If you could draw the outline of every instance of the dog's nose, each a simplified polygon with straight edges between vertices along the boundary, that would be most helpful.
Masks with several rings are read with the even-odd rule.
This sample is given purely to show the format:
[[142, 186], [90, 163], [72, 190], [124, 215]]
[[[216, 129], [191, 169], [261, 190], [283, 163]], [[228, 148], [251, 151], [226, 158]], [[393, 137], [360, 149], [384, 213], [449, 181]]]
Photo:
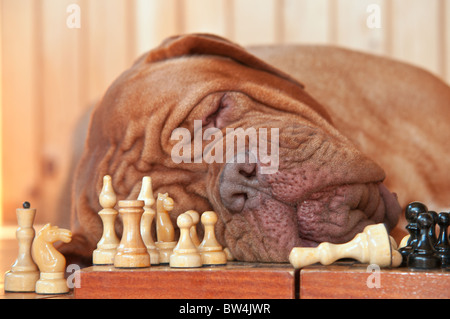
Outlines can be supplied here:
[[222, 203], [230, 212], [235, 213], [241, 212], [248, 199], [253, 197], [257, 194], [258, 190], [257, 167], [256, 163], [247, 162], [243, 163], [227, 163], [224, 168], [220, 180], [220, 187], [219, 187]]

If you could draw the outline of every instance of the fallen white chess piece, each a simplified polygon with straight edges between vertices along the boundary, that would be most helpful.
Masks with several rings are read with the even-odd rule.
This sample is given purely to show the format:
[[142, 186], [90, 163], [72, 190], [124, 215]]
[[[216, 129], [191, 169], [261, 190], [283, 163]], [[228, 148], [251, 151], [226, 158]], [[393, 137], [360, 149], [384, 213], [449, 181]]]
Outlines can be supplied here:
[[396, 243], [392, 241], [388, 233], [384, 224], [368, 225], [362, 232], [358, 234], [350, 242], [343, 244], [334, 244], [326, 242], [322, 243], [317, 247], [313, 248], [305, 247], [296, 247], [292, 249], [289, 258], [291, 264], [296, 268], [303, 268], [309, 265], [319, 262], [324, 265], [330, 265], [339, 259], [346, 258], [355, 259], [362, 263], [377, 264], [380, 268], [393, 267], [398, 267], [402, 261], [402, 256], [396, 249]]

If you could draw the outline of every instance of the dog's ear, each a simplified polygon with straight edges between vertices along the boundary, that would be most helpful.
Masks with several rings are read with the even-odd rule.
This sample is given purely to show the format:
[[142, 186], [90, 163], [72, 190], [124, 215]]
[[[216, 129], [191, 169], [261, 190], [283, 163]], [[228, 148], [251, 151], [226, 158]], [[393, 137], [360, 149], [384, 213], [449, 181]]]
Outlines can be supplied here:
[[185, 35], [181, 35], [168, 38], [162, 42], [160, 46], [148, 53], [145, 60], [147, 63], [151, 63], [173, 58], [192, 55], [211, 55], [229, 58], [239, 63], [249, 67], [267, 72], [285, 79], [303, 88], [304, 85], [285, 73], [275, 68], [251, 54], [242, 47], [228, 40], [218, 36], [210, 34], [189, 34]]

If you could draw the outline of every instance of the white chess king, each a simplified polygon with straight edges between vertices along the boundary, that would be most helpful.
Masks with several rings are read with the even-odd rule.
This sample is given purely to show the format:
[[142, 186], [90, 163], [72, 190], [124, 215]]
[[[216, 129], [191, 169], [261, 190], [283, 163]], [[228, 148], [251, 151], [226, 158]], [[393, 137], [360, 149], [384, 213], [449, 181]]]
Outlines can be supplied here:
[[10, 271], [5, 274], [4, 283], [4, 288], [6, 292], [34, 292], [36, 282], [39, 278], [39, 270], [37, 266], [34, 262], [31, 255], [31, 246], [35, 233], [33, 226], [36, 210], [31, 208], [29, 203], [25, 202], [22, 208], [18, 208], [16, 211], [18, 226], [16, 233], [16, 237], [19, 245], [18, 256]]

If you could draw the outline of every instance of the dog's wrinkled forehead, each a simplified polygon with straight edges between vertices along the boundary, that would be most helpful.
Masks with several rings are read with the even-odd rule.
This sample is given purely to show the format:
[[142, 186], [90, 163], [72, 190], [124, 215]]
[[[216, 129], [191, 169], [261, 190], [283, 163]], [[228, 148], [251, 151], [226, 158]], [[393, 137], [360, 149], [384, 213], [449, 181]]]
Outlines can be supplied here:
[[[199, 34], [190, 34], [170, 38], [166, 40], [158, 47], [142, 56], [125, 75], [117, 81], [118, 90], [114, 94], [114, 101], [121, 101], [129, 97], [121, 93], [127, 92], [134, 97], [141, 95], [140, 101], [147, 101], [155, 99], [168, 101], [179, 106], [177, 112], [182, 109], [186, 110], [187, 104], [191, 105], [214, 91], [236, 91], [243, 92], [261, 103], [279, 109], [297, 114], [305, 112], [298, 110], [299, 102], [316, 113], [317, 116], [331, 124], [331, 119], [326, 110], [305, 91], [305, 87], [300, 82], [283, 72], [275, 68], [251, 54], [242, 47], [227, 40], [213, 35]], [[296, 106], [289, 106], [284, 99], [276, 99], [280, 95], [292, 98]], [[148, 114], [145, 108], [140, 111]], [[123, 96], [118, 97], [117, 93]]]
[[[131, 124], [140, 122], [141, 127], [148, 125], [159, 125], [161, 134], [166, 137], [186, 119], [191, 110], [211, 94], [219, 92], [240, 92], [260, 103], [280, 111], [293, 113], [316, 126], [331, 127], [332, 122], [327, 110], [308, 94], [301, 83], [254, 56], [241, 47], [227, 40], [215, 36], [194, 34], [169, 38], [158, 47], [141, 57], [110, 86], [96, 112], [97, 118], [104, 123], [105, 138], [111, 138], [114, 130], [115, 140], [122, 140], [125, 128]], [[135, 135], [139, 133], [133, 129], [130, 134]]]
[[288, 75], [257, 58], [238, 45], [218, 36], [207, 34], [188, 34], [190, 35], [175, 36], [167, 39], [157, 48], [151, 51], [145, 58], [145, 62], [149, 63], [156, 62], [176, 57], [198, 55], [211, 55], [229, 58], [243, 65], [270, 73], [285, 79], [303, 88], [305, 86]]

